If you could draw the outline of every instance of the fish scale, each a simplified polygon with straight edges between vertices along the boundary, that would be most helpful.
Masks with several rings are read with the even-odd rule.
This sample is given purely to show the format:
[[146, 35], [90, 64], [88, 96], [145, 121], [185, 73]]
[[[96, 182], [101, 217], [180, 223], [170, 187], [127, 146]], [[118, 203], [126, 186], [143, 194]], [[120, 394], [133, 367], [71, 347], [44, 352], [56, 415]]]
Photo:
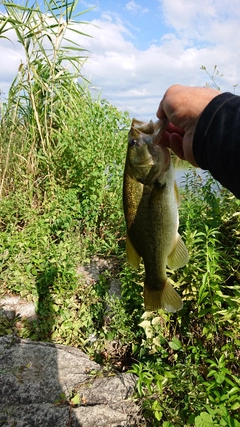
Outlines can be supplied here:
[[174, 289], [171, 282], [166, 273], [166, 266], [173, 268], [180, 268], [188, 262], [188, 252], [178, 232], [178, 212], [179, 198], [174, 176], [174, 172], [169, 149], [158, 144], [167, 122], [147, 123], [133, 119], [131, 128], [128, 137], [128, 147], [124, 172], [123, 193], [123, 201], [127, 230], [127, 259], [133, 267], [138, 268], [142, 257], [145, 269], [144, 296], [145, 309], [152, 311], [161, 308], [173, 312], [181, 309], [183, 304], [180, 296]]

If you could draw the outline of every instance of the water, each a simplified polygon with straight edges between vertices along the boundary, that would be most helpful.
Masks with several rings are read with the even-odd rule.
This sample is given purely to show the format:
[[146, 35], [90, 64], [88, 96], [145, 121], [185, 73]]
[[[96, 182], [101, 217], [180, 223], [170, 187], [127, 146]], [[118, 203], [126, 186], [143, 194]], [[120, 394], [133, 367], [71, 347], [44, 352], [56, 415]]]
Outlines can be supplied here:
[[193, 167], [189, 165], [183, 168], [181, 164], [181, 167], [175, 167], [175, 174], [177, 185], [180, 189], [185, 187], [186, 181], [186, 174], [191, 174], [191, 175], [198, 184], [201, 187], [203, 187], [209, 179], [210, 177], [211, 179], [211, 190], [214, 194], [214, 192], [220, 193], [222, 187], [220, 183], [212, 177], [211, 173], [209, 171], [198, 168]]
[[199, 168], [194, 168], [190, 166], [185, 167], [175, 168], [175, 174], [177, 185], [182, 188], [184, 187], [185, 183], [185, 179], [186, 173], [190, 172], [194, 170], [196, 174], [196, 179], [198, 179], [204, 181], [206, 178], [206, 171], [203, 170]]

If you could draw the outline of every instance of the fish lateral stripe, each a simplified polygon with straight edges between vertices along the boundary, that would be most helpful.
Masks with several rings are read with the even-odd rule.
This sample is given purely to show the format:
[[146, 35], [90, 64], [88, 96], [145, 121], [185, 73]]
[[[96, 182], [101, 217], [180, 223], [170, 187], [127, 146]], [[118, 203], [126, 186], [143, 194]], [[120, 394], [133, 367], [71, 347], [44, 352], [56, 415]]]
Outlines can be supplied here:
[[174, 184], [174, 193], [176, 198], [176, 202], [178, 207], [180, 206], [180, 196], [178, 188], [178, 187], [175, 179]]

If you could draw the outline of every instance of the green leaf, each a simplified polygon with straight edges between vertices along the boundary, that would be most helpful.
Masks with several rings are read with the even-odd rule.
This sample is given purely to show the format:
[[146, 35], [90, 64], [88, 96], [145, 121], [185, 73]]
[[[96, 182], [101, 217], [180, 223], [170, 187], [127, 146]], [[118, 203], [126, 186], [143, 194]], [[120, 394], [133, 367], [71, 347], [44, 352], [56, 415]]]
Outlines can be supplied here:
[[213, 422], [212, 416], [205, 412], [201, 412], [200, 415], [195, 418], [195, 427], [212, 427], [217, 425]]
[[217, 384], [222, 384], [224, 382], [225, 378], [225, 374], [224, 372], [220, 372], [216, 374], [215, 373], [215, 377]]
[[162, 412], [160, 411], [155, 411], [154, 416], [155, 414], [155, 418], [159, 421], [161, 420], [162, 416]]
[[172, 348], [174, 350], [180, 350], [182, 348], [182, 344], [181, 343], [178, 339], [174, 337], [175, 338], [171, 339], [173, 340], [168, 343], [170, 348]]
[[[231, 410], [238, 410], [240, 407], [240, 402], [236, 402], [231, 406]], [[240, 423], [238, 423], [239, 427], [240, 427]], [[235, 427], [235, 424], [234, 425]]]
[[71, 403], [74, 405], [79, 405], [80, 403], [80, 397], [77, 393], [71, 400]]

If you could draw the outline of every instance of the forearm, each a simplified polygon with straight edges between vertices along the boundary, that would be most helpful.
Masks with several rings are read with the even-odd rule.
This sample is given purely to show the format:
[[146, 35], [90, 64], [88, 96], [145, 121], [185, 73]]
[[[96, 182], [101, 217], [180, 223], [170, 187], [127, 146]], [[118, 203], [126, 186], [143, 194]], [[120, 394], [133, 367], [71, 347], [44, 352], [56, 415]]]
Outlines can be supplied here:
[[240, 97], [229, 93], [223, 93], [214, 98], [207, 106], [201, 115], [194, 134], [193, 143], [193, 153], [196, 161], [202, 169], [206, 169], [210, 171], [214, 178], [218, 180], [222, 185], [230, 190], [236, 197], [240, 198]]

